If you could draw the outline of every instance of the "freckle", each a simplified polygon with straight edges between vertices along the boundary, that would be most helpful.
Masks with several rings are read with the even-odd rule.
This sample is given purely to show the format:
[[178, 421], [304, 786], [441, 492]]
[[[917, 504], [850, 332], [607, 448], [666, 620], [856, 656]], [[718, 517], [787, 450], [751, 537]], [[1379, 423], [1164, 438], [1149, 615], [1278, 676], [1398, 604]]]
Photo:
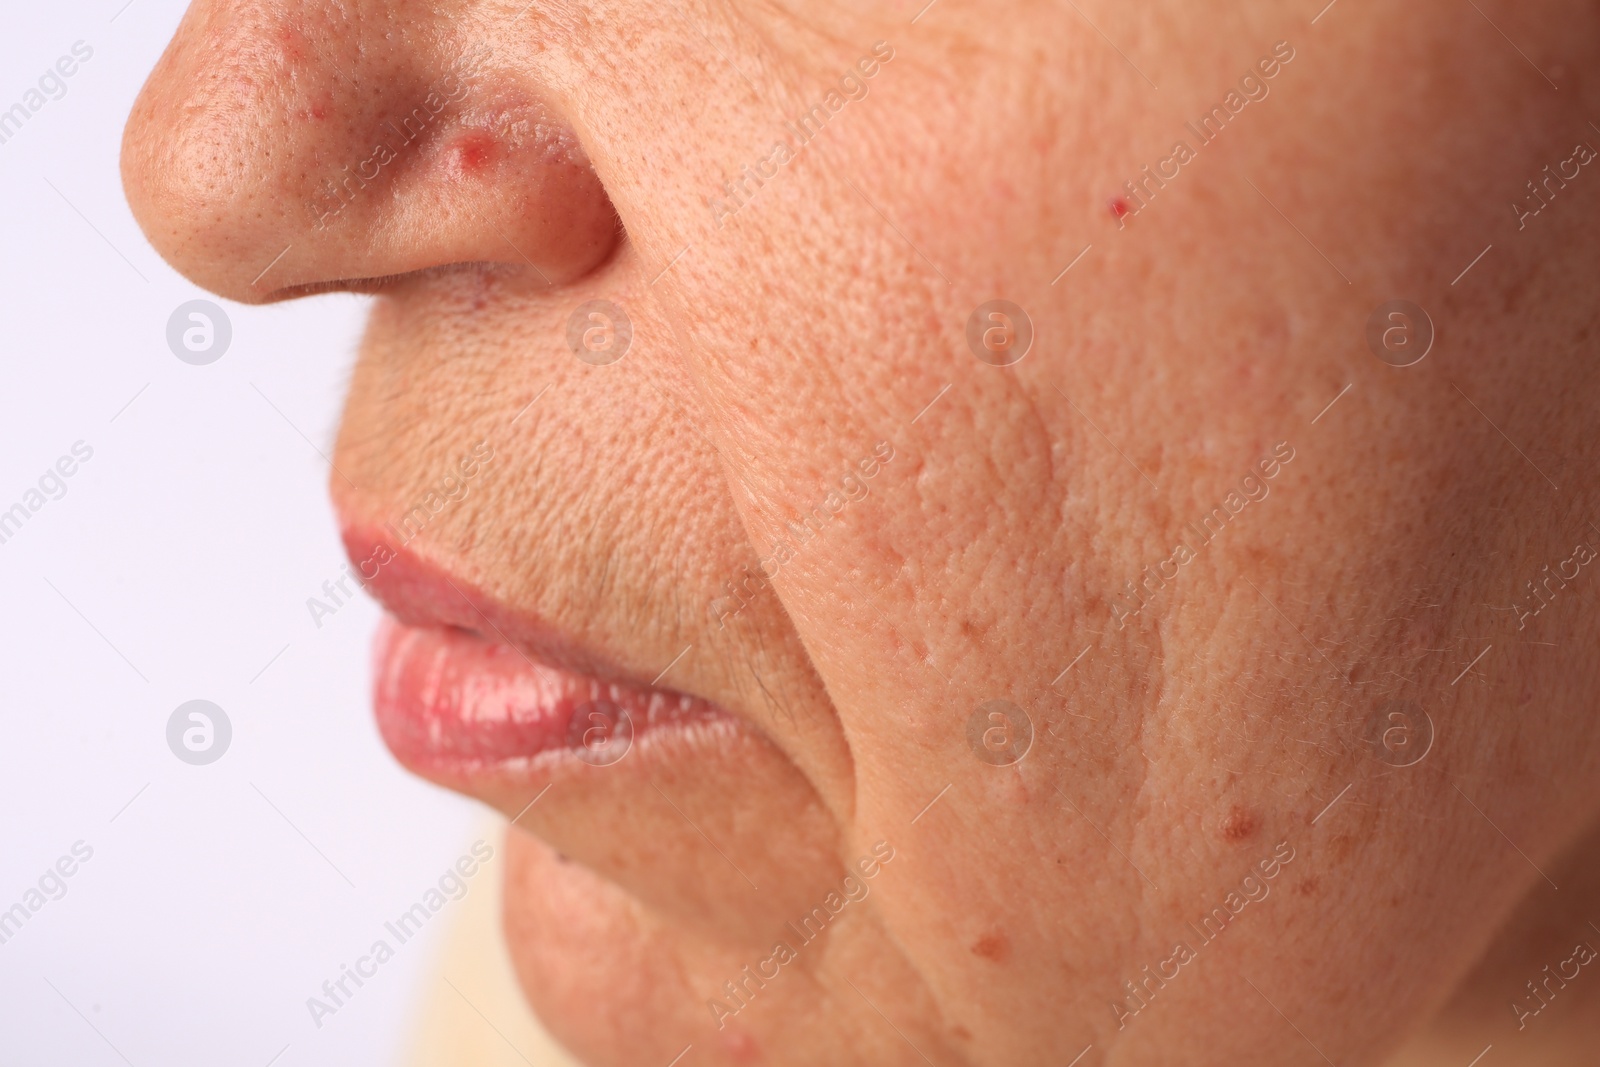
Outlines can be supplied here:
[[1305, 896], [1310, 896], [1316, 894], [1319, 888], [1319, 881], [1314, 877], [1310, 877], [1298, 883], [1295, 887], [1295, 892], [1300, 895]]
[[966, 1041], [970, 1041], [972, 1037], [971, 1031], [961, 1024], [955, 1024], [951, 1029], [952, 1035], [961, 1040]]
[[499, 146], [493, 135], [483, 131], [472, 131], [463, 134], [451, 141], [447, 147], [447, 157], [455, 170], [463, 175], [473, 175], [481, 173], [492, 163], [498, 154]]
[[1230, 843], [1242, 842], [1252, 837], [1259, 827], [1259, 821], [1254, 814], [1241, 806], [1234, 805], [1220, 828], [1223, 838]]
[[1131, 210], [1127, 202], [1120, 198], [1113, 198], [1109, 203], [1109, 208], [1113, 216], [1119, 220], [1127, 216]]
[[1002, 963], [1009, 956], [1010, 946], [1008, 938], [1002, 933], [998, 931], [992, 931], [979, 938], [971, 947], [971, 952], [983, 958]]

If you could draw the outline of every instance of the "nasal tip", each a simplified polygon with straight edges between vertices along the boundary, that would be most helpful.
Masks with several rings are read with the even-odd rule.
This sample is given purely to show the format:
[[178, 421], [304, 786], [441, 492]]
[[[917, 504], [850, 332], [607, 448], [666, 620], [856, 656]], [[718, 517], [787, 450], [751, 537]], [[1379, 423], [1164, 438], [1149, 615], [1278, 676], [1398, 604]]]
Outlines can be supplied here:
[[214, 0], [201, 0], [190, 12], [138, 98], [124, 132], [121, 166], [128, 202], [154, 248], [197, 285], [238, 301], [257, 303], [332, 289], [371, 290], [374, 281], [465, 264], [495, 265], [508, 274], [526, 274], [530, 287], [560, 285], [582, 276], [609, 258], [621, 235], [617, 215], [577, 136], [539, 87], [521, 71], [499, 64], [488, 45], [458, 51], [446, 44], [422, 50], [360, 40], [359, 29], [327, 24], [325, 40], [311, 46], [312, 27], [290, 26], [275, 5], [246, 4], [227, 11]]

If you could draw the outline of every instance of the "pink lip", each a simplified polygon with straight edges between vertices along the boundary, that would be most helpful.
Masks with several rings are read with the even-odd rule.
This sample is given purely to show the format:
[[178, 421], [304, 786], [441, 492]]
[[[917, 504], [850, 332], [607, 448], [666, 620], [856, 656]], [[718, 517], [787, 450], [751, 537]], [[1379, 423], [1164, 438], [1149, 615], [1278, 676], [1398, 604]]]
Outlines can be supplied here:
[[610, 763], [622, 759], [639, 736], [656, 728], [719, 715], [706, 703], [690, 696], [604, 681], [528, 661], [517, 649], [456, 630], [407, 626], [386, 619], [376, 644], [375, 712], [386, 744], [404, 764], [423, 773], [456, 775], [476, 769], [499, 770], [552, 753], [567, 753], [588, 762]]
[[730, 718], [705, 700], [640, 683], [536, 619], [514, 611], [370, 528], [350, 527], [344, 533], [345, 548], [369, 590], [391, 611], [376, 640], [374, 709], [385, 743], [404, 765], [443, 784], [477, 794], [477, 781], [564, 757], [590, 763], [614, 763], [655, 729]]

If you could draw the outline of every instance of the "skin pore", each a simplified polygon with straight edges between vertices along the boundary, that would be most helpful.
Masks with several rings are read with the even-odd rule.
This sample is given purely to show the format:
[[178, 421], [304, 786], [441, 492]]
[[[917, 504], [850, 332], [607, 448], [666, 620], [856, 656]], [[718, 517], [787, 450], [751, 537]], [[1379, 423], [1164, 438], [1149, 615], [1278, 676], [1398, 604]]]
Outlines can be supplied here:
[[[584, 1062], [743, 1064], [1067, 1064], [1383, 1064], [1465, 1063], [1487, 1043], [1522, 1063], [1581, 1063], [1600, 975], [1586, 967], [1522, 1029], [1510, 1005], [1600, 922], [1592, 854], [1600, 786], [1594, 655], [1600, 575], [1561, 564], [1599, 543], [1592, 359], [1600, 170], [1546, 172], [1598, 144], [1600, 11], [1581, 3], [1244, 4], [848, 3], [199, 0], [131, 112], [122, 161], [129, 199], [153, 245], [196, 284], [249, 303], [345, 288], [378, 293], [338, 441], [331, 490], [352, 544], [413, 505], [484, 441], [494, 458], [403, 550], [541, 628], [516, 643], [537, 659], [692, 696], [727, 713], [702, 732], [666, 733], [617, 765], [466, 782], [414, 767], [518, 816], [508, 836], [507, 934], [529, 1001]], [[1425, 307], [1437, 335], [1421, 363], [1392, 367], [1367, 347], [1373, 309], [1399, 298]], [[1008, 367], [978, 359], [967, 337], [975, 307], [1000, 298], [1026, 309], [1033, 346]], [[580, 360], [566, 339], [575, 309], [597, 299], [624, 309], [632, 339], [620, 361]], [[772, 978], [750, 983], [790, 924], [848, 884], [865, 886]], [[1032, 741], [1021, 760], [996, 765], [977, 708], [999, 699], [1026, 713]], [[1416, 763], [1383, 747], [1394, 728], [1432, 741]], [[398, 566], [371, 584], [403, 616]], [[893, 851], [869, 880], [858, 862]]]

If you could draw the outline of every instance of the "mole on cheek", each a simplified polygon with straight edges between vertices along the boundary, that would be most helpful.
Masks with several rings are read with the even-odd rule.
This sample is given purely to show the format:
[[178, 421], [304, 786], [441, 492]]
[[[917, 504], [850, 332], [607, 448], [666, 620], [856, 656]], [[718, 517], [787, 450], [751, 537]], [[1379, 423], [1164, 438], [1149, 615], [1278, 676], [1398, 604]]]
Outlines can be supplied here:
[[1231, 843], [1241, 842], [1253, 837], [1259, 826], [1259, 821], [1255, 815], [1243, 806], [1234, 805], [1221, 826], [1222, 838]]
[[1009, 955], [1010, 949], [1009, 940], [1003, 932], [997, 931], [991, 931], [978, 939], [971, 947], [971, 953], [995, 962], [1003, 962]]

